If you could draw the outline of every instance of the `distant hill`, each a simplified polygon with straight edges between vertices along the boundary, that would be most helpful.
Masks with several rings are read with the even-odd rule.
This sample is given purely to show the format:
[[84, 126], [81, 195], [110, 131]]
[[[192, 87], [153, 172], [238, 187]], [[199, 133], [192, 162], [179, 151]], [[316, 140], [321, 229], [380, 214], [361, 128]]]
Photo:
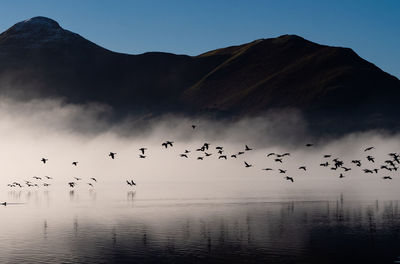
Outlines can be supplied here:
[[[227, 117], [254, 116], [268, 110], [295, 108], [301, 110], [318, 129], [335, 129], [354, 130], [371, 127], [398, 128], [400, 124], [397, 117], [400, 113], [397, 104], [400, 93], [400, 81], [362, 58], [349, 48], [333, 47], [316, 44], [295, 35], [285, 35], [275, 38], [257, 40], [250, 43], [210, 51], [195, 57], [157, 52], [151, 52], [138, 55], [130, 55], [113, 52], [103, 48], [70, 31], [61, 28], [56, 21], [43, 17], [35, 17], [16, 24], [0, 35], [0, 94], [20, 99], [63, 97], [69, 103], [101, 102], [112, 106], [118, 114], [136, 113], [157, 114], [167, 112], [190, 114], [210, 114]], [[340, 120], [340, 125], [334, 126]]]

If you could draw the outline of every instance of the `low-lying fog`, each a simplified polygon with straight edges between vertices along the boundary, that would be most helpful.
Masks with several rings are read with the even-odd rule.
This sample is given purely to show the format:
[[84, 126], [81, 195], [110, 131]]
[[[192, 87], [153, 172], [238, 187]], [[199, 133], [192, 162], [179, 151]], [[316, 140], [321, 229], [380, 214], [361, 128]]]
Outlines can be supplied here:
[[[280, 193], [304, 195], [334, 191], [351, 193], [355, 195], [373, 194], [377, 196], [396, 192], [400, 184], [399, 172], [379, 168], [390, 158], [389, 152], [400, 152], [399, 135], [391, 135], [375, 131], [347, 135], [340, 138], [313, 138], [307, 134], [307, 127], [300, 114], [294, 111], [282, 113], [270, 112], [261, 117], [245, 119], [233, 122], [210, 120], [204, 118], [192, 119], [167, 115], [144, 123], [133, 118], [114, 124], [107, 122], [109, 108], [99, 105], [70, 105], [58, 100], [40, 100], [28, 102], [18, 102], [3, 98], [0, 102], [1, 167], [0, 190], [2, 201], [7, 190], [21, 190], [6, 185], [15, 181], [25, 186], [26, 180], [39, 184], [50, 183], [49, 187], [23, 187], [24, 190], [69, 190], [68, 182], [77, 182], [76, 191], [93, 189], [86, 183], [92, 182], [97, 193], [136, 190], [145, 198], [160, 199], [195, 198], [258, 197]], [[341, 168], [332, 171], [333, 158], [338, 158], [351, 170], [346, 172]], [[274, 156], [266, 157], [269, 152], [280, 154], [290, 151], [290, 156], [283, 157], [283, 163], [276, 162]], [[206, 142], [210, 143], [209, 157], [205, 157], [204, 152], [195, 151]], [[220, 159], [215, 146], [222, 146], [227, 160]], [[234, 158], [230, 156], [244, 150], [246, 143], [252, 150]], [[175, 142], [173, 147], [164, 148], [161, 144], [167, 140]], [[127, 179], [136, 181], [137, 186], [132, 188], [125, 183]], [[361, 170], [378, 168], [378, 173], [365, 173]], [[147, 148], [144, 159], [139, 157], [141, 147]], [[350, 162], [355, 159], [361, 160], [361, 168]], [[188, 158], [179, 157], [185, 150], [189, 150]], [[109, 152], [117, 152], [114, 161], [108, 156]], [[367, 161], [367, 155], [375, 156], [375, 162]], [[294, 182], [286, 181], [285, 176], [293, 177]], [[49, 159], [45, 165], [40, 161], [43, 157]], [[329, 167], [319, 166], [326, 161], [330, 163]], [[393, 180], [384, 180], [382, 176], [391, 176]], [[365, 147], [374, 146], [372, 150], [365, 152]], [[299, 170], [299, 166], [306, 166], [307, 171]], [[253, 166], [246, 169], [244, 161]], [[278, 169], [287, 170], [285, 174], [279, 173]], [[306, 143], [313, 143], [313, 147], [305, 147]], [[96, 177], [97, 183], [91, 181], [90, 177]], [[322, 158], [327, 154], [332, 154], [331, 158]], [[73, 166], [72, 161], [78, 161], [78, 166]], [[43, 176], [52, 176], [50, 181]], [[272, 167], [271, 171], [261, 170]], [[34, 176], [42, 177], [35, 181]], [[73, 177], [83, 178], [77, 181]], [[339, 178], [341, 172], [345, 177]], [[193, 131], [192, 124], [197, 126]]]

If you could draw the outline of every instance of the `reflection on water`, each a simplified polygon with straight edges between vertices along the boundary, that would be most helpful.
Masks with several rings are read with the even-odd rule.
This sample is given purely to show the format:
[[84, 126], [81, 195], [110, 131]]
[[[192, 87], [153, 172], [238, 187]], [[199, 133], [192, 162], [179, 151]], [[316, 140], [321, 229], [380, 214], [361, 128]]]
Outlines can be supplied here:
[[[398, 200], [346, 200], [346, 195], [337, 195], [334, 199], [322, 200], [272, 199], [265, 198], [217, 199], [172, 200], [141, 199], [139, 194], [132, 190], [113, 196], [102, 196], [94, 190], [84, 191], [66, 191], [62, 192], [13, 190], [7, 193], [8, 200], [15, 203], [0, 208], [2, 232], [0, 238], [0, 263], [38, 263], [107, 263], [118, 262], [157, 263], [191, 263], [196, 262], [221, 263], [394, 263], [400, 255], [400, 220]], [[54, 199], [55, 195], [66, 199]]]

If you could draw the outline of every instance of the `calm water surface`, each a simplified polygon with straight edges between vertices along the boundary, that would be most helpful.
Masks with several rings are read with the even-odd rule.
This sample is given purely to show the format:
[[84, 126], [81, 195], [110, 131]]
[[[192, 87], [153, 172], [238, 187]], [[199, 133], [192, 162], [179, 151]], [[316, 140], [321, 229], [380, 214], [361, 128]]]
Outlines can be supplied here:
[[0, 263], [202, 263], [387, 263], [396, 263], [400, 258], [400, 219], [399, 202], [396, 195], [379, 199], [371, 197], [354, 197], [350, 194], [336, 193], [313, 194], [305, 192], [294, 194], [254, 194], [250, 197], [240, 196], [206, 198], [196, 197], [148, 197], [142, 189], [133, 190], [126, 188], [118, 192], [78, 189], [50, 189], [8, 190], [1, 192], [1, 199], [15, 204], [0, 207], [0, 249]]

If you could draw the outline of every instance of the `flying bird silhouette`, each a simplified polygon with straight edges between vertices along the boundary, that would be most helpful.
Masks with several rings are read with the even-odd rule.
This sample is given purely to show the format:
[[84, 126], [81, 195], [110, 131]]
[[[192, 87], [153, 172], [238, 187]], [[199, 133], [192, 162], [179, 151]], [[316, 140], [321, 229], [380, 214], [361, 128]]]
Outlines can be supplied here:
[[244, 163], [246, 168], [252, 167], [252, 165], [247, 163], [245, 160]]
[[126, 179], [126, 183], [131, 186], [136, 186], [136, 184], [132, 179], [131, 181], [127, 180]]
[[174, 142], [172, 141], [167, 141], [163, 143], [162, 142], [162, 146], [165, 146], [163, 147], [168, 148], [168, 146], [171, 146], [172, 147]]
[[108, 156], [110, 156], [113, 160], [115, 157], [115, 156], [117, 153], [110, 152]]
[[294, 180], [293, 177], [286, 176], [285, 179], [292, 182], [293, 184]]
[[146, 150], [148, 149], [143, 147], [139, 149], [142, 153], [143, 156], [145, 154], [145, 150]]
[[364, 148], [364, 152], [374, 149], [374, 147], [369, 147], [365, 149]]
[[49, 160], [47, 158], [42, 158], [41, 160], [44, 164]]

